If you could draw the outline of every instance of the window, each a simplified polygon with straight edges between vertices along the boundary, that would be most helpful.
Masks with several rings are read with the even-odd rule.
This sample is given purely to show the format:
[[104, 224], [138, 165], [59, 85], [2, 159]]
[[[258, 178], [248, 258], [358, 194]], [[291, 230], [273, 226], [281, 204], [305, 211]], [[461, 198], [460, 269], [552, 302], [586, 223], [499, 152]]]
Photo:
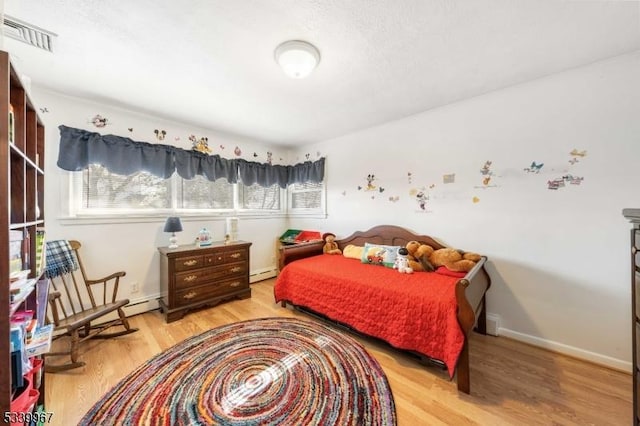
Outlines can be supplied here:
[[280, 190], [279, 185], [274, 185], [270, 187], [262, 187], [256, 184], [250, 186], [246, 186], [241, 184], [238, 186], [239, 192], [239, 205], [241, 209], [254, 210], [275, 210], [277, 211], [281, 209]]
[[298, 183], [289, 185], [287, 193], [288, 199], [288, 212], [294, 215], [317, 214], [324, 214], [325, 210], [325, 192], [323, 182], [317, 183], [306, 182], [308, 183]]
[[212, 182], [201, 176], [188, 180], [180, 178], [176, 173], [171, 178], [163, 179], [146, 172], [140, 172], [127, 176], [111, 173], [104, 166], [90, 164], [89, 168], [80, 173], [74, 173], [72, 179], [74, 205], [71, 211], [81, 215], [106, 215], [139, 214], [144, 215], [165, 214], [170, 211], [191, 212], [195, 214], [232, 212], [236, 214], [284, 214], [285, 210], [292, 215], [311, 215], [324, 214], [325, 192], [323, 183], [291, 184], [285, 192], [277, 185], [265, 187], [257, 185], [230, 184], [224, 177]]
[[256, 185], [247, 186], [240, 184], [231, 184], [224, 178], [212, 182], [201, 176], [188, 180], [180, 178], [176, 173], [170, 179], [163, 179], [146, 172], [140, 172], [127, 176], [111, 173], [101, 165], [90, 165], [88, 169], [80, 173], [74, 174], [73, 185], [77, 204], [76, 213], [87, 214], [119, 214], [123, 212], [144, 213], [157, 213], [162, 211], [179, 210], [198, 212], [245, 211], [257, 211], [282, 212], [283, 200], [281, 200], [283, 193], [277, 185], [267, 188]]

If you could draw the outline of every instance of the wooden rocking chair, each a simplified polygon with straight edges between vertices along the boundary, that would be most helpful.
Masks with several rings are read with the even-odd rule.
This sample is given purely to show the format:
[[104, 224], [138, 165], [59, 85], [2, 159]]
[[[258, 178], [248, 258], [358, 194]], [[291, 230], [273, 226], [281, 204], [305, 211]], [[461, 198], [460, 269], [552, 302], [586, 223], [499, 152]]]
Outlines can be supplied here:
[[[76, 259], [82, 278], [81, 282], [76, 277], [76, 271], [71, 271], [51, 279], [51, 290], [49, 294], [50, 320], [54, 325], [54, 339], [66, 336], [70, 336], [69, 350], [62, 352], [49, 352], [45, 357], [70, 355], [70, 362], [60, 365], [56, 365], [46, 362], [45, 367], [46, 372], [57, 372], [77, 368], [85, 365], [83, 361], [78, 361], [78, 351], [80, 343], [93, 338], [108, 338], [120, 336], [136, 332], [137, 328], [131, 328], [122, 308], [129, 303], [128, 299], [117, 299], [119, 281], [126, 273], [121, 271], [99, 279], [88, 279], [79, 254], [81, 243], [72, 240], [68, 242]], [[114, 326], [122, 326], [124, 330], [107, 333], [103, 332]], [[105, 320], [104, 317], [114, 312], [118, 314], [116, 319]], [[94, 292], [98, 295], [100, 303], [96, 302]], [[96, 324], [91, 324], [99, 320], [103, 320]]]

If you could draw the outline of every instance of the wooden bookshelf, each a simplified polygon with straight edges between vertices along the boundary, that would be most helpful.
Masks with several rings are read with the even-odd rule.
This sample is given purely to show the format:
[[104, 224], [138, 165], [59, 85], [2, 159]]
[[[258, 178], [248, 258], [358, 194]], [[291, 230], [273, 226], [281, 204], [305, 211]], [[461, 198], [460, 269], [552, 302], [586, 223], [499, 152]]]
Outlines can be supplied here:
[[[0, 415], [11, 411], [11, 402], [13, 397], [11, 379], [10, 326], [9, 316], [19, 307], [10, 304], [9, 280], [10, 273], [9, 250], [9, 230], [22, 232], [25, 242], [22, 253], [23, 268], [30, 269], [29, 278], [37, 278], [41, 271], [36, 271], [36, 230], [44, 226], [44, 151], [45, 145], [44, 126], [38, 116], [37, 109], [31, 101], [27, 92], [12, 64], [8, 53], [0, 51], [0, 198], [7, 207], [0, 209], [0, 276], [2, 281], [0, 285], [0, 313], [3, 319], [0, 323]], [[35, 310], [35, 289], [33, 294], [26, 297], [22, 303], [28, 308]], [[41, 383], [39, 404], [44, 402], [44, 379]], [[9, 141], [12, 133], [14, 141]], [[13, 118], [9, 117], [11, 109]]]

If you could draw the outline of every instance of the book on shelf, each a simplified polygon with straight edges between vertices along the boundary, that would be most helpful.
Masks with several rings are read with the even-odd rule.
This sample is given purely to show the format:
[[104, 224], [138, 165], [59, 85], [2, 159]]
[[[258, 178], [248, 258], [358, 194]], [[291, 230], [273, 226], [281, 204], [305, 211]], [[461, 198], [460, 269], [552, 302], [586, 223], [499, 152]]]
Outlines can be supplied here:
[[18, 272], [23, 269], [22, 266], [22, 255], [23, 233], [21, 230], [9, 230], [9, 251], [10, 273]]
[[37, 276], [41, 276], [44, 271], [46, 264], [46, 252], [45, 247], [46, 239], [45, 228], [40, 227], [36, 229], [36, 270]]
[[49, 352], [51, 346], [53, 330], [53, 324], [48, 324], [41, 327], [37, 327], [34, 332], [31, 340], [25, 347], [27, 357], [31, 357]]

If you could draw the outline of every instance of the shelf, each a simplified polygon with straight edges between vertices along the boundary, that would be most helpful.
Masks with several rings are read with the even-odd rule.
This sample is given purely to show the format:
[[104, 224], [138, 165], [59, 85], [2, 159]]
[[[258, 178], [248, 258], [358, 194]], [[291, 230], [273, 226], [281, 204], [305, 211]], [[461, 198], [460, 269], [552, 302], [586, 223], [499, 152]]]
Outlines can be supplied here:
[[[5, 260], [0, 262], [0, 279], [6, 283], [0, 287], [0, 317], [0, 413], [11, 412], [12, 393], [17, 389], [12, 380], [10, 333], [10, 316], [20, 309], [36, 309], [37, 290], [33, 286], [16, 300], [11, 301], [9, 281], [10, 269], [10, 231], [15, 230], [23, 231], [23, 236], [32, 242], [24, 245], [22, 259], [30, 259], [28, 276], [35, 281], [39, 278], [36, 268], [36, 228], [45, 226], [43, 210], [45, 181], [44, 167], [45, 141], [45, 128], [36, 108], [12, 64], [8, 53], [0, 50], [0, 200], [6, 207], [0, 211], [0, 258]], [[44, 403], [44, 379], [41, 396], [38, 404]], [[38, 205], [41, 209], [41, 215], [36, 212]], [[12, 141], [8, 141], [11, 133]]]

